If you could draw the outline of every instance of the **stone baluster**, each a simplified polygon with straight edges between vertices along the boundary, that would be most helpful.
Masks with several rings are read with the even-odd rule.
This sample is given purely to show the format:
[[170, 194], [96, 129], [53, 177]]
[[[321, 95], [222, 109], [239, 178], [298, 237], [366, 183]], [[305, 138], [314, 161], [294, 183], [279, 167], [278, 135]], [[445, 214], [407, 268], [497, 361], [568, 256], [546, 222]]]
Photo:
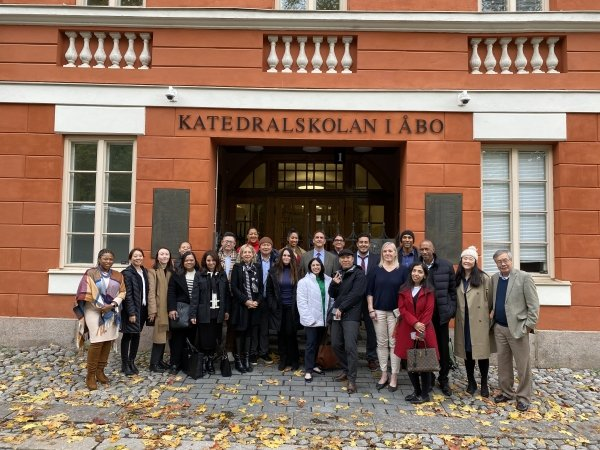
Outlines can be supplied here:
[[560, 73], [556, 69], [558, 63], [558, 59], [555, 52], [555, 44], [559, 41], [560, 37], [550, 37], [545, 40], [548, 46], [548, 55], [546, 61], [547, 73]]
[[298, 73], [307, 73], [306, 67], [308, 64], [308, 59], [306, 54], [305, 47], [307, 40], [307, 36], [298, 36], [297, 41], [299, 45], [299, 52], [296, 63], [298, 67]]
[[140, 55], [140, 62], [142, 65], [138, 68], [144, 70], [149, 69], [149, 65], [151, 61], [151, 56], [149, 48], [150, 33], [140, 33], [140, 37], [143, 41], [143, 49]]
[[495, 74], [497, 73], [494, 69], [496, 65], [496, 59], [493, 53], [493, 45], [497, 39], [495, 38], [487, 38], [484, 42], [487, 47], [487, 53], [484, 61], [484, 65], [486, 69], [486, 74]]
[[327, 73], [336, 73], [336, 67], [338, 63], [337, 58], [335, 54], [335, 45], [337, 42], [337, 37], [333, 36], [327, 37], [327, 41], [329, 45], [329, 53], [326, 60], [326, 64], [328, 68]]
[[500, 43], [502, 51], [500, 60], [499, 62], [501, 70], [501, 74], [511, 74], [513, 73], [510, 69], [512, 62], [508, 52], [508, 45], [513, 39], [509, 37], [505, 37], [500, 39]]
[[527, 74], [530, 72], [524, 68], [527, 66], [527, 60], [524, 54], [523, 47], [528, 38], [524, 37], [520, 37], [515, 39], [515, 43], [517, 47], [517, 55], [515, 61], [515, 66], [517, 70], [517, 74]]
[[125, 69], [134, 69], [134, 65], [137, 58], [134, 47], [134, 43], [136, 38], [136, 33], [125, 33], [125, 36], [128, 40], [128, 48], [125, 54], [124, 59], [126, 63]]
[[322, 73], [321, 68], [323, 61], [321, 54], [320, 46], [323, 41], [323, 36], [313, 36], [312, 40], [314, 44], [314, 54], [311, 60], [311, 63], [313, 67], [311, 73]]
[[285, 46], [284, 53], [281, 61], [284, 68], [283, 67], [282, 73], [292, 73], [291, 67], [293, 63], [293, 59], [291, 53], [291, 48], [292, 36], [283, 36], [282, 41]]
[[75, 44], [75, 40], [77, 36], [77, 32], [72, 31], [68, 31], [64, 33], [69, 39], [69, 45], [67, 50], [65, 54], [65, 58], [68, 64], [64, 64], [63, 67], [76, 67], [75, 62], [77, 59], [78, 55]]
[[543, 65], [543, 60], [540, 54], [539, 49], [539, 44], [543, 41], [543, 37], [535, 37], [530, 40], [533, 47], [533, 52], [531, 60], [532, 73], [544, 73], [541, 69], [542, 63]]
[[79, 56], [82, 63], [77, 67], [86, 68], [90, 68], [90, 62], [92, 58], [92, 54], [90, 48], [90, 39], [93, 33], [89, 32], [79, 32], [80, 36], [83, 38], [84, 42], [83, 47], [81, 51]]
[[94, 55], [94, 59], [97, 63], [92, 67], [97, 68], [105, 68], [106, 53], [104, 49], [104, 41], [106, 37], [106, 33], [102, 32], [94, 32], [94, 36], [95, 36], [98, 42], [98, 46]]
[[121, 33], [117, 32], [108, 33], [113, 40], [113, 48], [109, 56], [110, 60], [113, 64], [108, 68], [113, 69], [120, 69], [120, 64], [122, 57], [119, 47], [120, 37], [121, 39]]
[[480, 68], [481, 66], [481, 60], [478, 53], [478, 47], [482, 39], [480, 38], [472, 38], [470, 42], [472, 47], [470, 62], [471, 74], [481, 74]]
[[270, 52], [267, 59], [267, 63], [269, 67], [268, 72], [273, 73], [277, 73], [277, 67], [279, 60], [276, 51], [276, 44], [278, 41], [278, 36], [268, 35], [268, 40], [270, 44]]
[[350, 69], [352, 65], [353, 61], [350, 52], [350, 45], [353, 40], [353, 36], [343, 36], [342, 41], [344, 45], [344, 52], [343, 56], [341, 60], [341, 64], [343, 68], [342, 73], [353, 73]]

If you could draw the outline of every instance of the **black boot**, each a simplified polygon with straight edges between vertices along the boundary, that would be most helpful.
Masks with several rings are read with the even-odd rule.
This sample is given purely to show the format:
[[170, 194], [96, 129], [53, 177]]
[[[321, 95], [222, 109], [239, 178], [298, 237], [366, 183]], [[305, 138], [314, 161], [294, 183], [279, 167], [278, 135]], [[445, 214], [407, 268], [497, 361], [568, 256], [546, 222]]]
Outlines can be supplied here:
[[149, 369], [150, 371], [156, 373], [165, 373], [165, 368], [161, 367], [160, 363], [162, 360], [162, 354], [164, 350], [164, 344], [153, 344], [152, 348]]
[[131, 376], [135, 374], [131, 368], [129, 362], [129, 360], [123, 360], [122, 358], [122, 366], [121, 371], [127, 376]]
[[478, 360], [478, 364], [481, 376], [481, 390], [480, 392], [482, 397], [489, 397], [488, 377], [489, 365], [489, 359], [482, 359]]
[[471, 357], [470, 359], [470, 353], [465, 361], [465, 367], [468, 381], [466, 391], [470, 395], [474, 395], [477, 389], [477, 385], [474, 374], [475, 362]]
[[484, 379], [482, 377], [481, 382], [481, 391], [480, 389], [481, 396], [486, 398], [489, 397], [489, 389], [487, 379], [488, 378]]
[[253, 367], [250, 361], [250, 358], [249, 353], [246, 353], [242, 355], [242, 364], [247, 373], [253, 372]]
[[123, 333], [121, 341], [121, 355], [122, 365], [121, 372], [127, 376], [135, 375], [130, 366], [129, 360], [130, 360], [129, 356], [129, 352], [131, 341], [131, 333]]
[[135, 363], [136, 362], [132, 359], [129, 360], [129, 365], [131, 370], [133, 373], [134, 374], [139, 374], [139, 370], [136, 366]]
[[242, 362], [241, 358], [239, 354], [234, 353], [233, 355], [234, 359], [234, 366], [236, 370], [242, 374], [246, 373], [246, 371], [242, 363]]
[[206, 363], [205, 368], [207, 373], [210, 374], [214, 374], [216, 373], [214, 365], [214, 354], [209, 354], [206, 358]]
[[429, 402], [430, 398], [429, 393], [431, 389], [430, 388], [431, 377], [429, 373], [422, 372], [420, 375], [421, 387], [422, 392], [421, 397], [424, 403], [425, 402]]

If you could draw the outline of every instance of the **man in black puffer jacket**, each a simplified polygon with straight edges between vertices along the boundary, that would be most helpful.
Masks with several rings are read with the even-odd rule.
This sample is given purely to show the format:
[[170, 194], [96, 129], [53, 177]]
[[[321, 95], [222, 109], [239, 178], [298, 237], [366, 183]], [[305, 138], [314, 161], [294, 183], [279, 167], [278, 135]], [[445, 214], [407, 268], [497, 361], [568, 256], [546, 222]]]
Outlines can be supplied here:
[[351, 394], [356, 392], [356, 382], [358, 359], [357, 347], [359, 326], [361, 318], [361, 306], [365, 296], [367, 281], [365, 274], [358, 266], [354, 265], [354, 254], [349, 249], [343, 249], [339, 254], [339, 261], [341, 268], [332, 279], [328, 292], [334, 303], [332, 312], [333, 318], [331, 325], [331, 334], [332, 346], [342, 368], [342, 372], [334, 379], [338, 381], [348, 381], [347, 392]]
[[449, 385], [448, 375], [450, 368], [449, 339], [449, 321], [455, 316], [457, 298], [455, 280], [455, 273], [452, 264], [448, 261], [437, 257], [435, 253], [435, 248], [432, 242], [428, 240], [421, 241], [420, 248], [421, 261], [429, 267], [429, 275], [427, 279], [428, 285], [434, 290], [436, 299], [432, 321], [435, 329], [440, 357], [440, 370], [438, 380], [441, 391], [447, 396], [452, 396], [452, 391]]

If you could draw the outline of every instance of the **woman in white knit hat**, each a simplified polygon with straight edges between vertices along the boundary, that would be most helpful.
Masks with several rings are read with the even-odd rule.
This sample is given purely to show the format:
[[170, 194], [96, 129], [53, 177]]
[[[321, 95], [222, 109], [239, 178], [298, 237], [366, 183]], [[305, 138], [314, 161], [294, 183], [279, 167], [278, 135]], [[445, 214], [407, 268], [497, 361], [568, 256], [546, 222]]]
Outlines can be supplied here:
[[491, 332], [490, 319], [489, 315], [493, 305], [493, 296], [490, 277], [477, 266], [478, 254], [475, 246], [470, 246], [462, 252], [456, 275], [457, 297], [457, 309], [455, 319], [455, 341], [454, 352], [456, 356], [464, 359], [468, 380], [466, 391], [472, 396], [477, 390], [477, 384], [474, 371], [475, 366], [477, 360], [481, 377], [481, 385], [480, 392], [482, 397], [489, 397], [488, 379], [489, 361], [490, 354], [496, 351], [494, 338]]

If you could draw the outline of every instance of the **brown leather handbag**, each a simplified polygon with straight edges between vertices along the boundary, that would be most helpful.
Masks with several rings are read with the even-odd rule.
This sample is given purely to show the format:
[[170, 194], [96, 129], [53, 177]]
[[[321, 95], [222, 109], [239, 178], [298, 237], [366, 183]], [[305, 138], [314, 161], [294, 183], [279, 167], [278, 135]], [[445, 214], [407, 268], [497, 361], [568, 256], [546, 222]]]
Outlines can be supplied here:
[[339, 363], [329, 339], [328, 333], [325, 333], [324, 337], [320, 344], [316, 359], [316, 365], [323, 369], [334, 369], [339, 368]]
[[407, 350], [407, 368], [408, 372], [436, 372], [440, 370], [439, 359], [438, 361], [437, 353], [435, 348], [418, 348], [419, 341], [415, 340], [414, 348]]

